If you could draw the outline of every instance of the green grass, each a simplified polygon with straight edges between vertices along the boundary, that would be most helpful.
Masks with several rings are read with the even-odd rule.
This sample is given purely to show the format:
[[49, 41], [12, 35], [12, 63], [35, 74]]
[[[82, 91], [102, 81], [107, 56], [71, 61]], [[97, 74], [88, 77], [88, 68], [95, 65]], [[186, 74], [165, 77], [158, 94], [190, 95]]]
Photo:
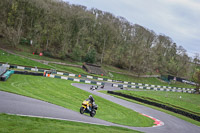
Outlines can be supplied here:
[[111, 95], [115, 97], [123, 99], [131, 102], [139, 104], [152, 108], [166, 113], [174, 116], [181, 119], [196, 125], [199, 126], [200, 126], [200, 122], [197, 121], [182, 115], [169, 111], [161, 108], [150, 105], [143, 103], [133, 100], [126, 98], [120, 96], [114, 95], [107, 93], [107, 91], [98, 91], [103, 93], [106, 94]]
[[[193, 112], [198, 113], [200, 114], [200, 99], [199, 94], [190, 94], [186, 93], [170, 92], [152, 91], [134, 91], [120, 90], [115, 92], [121, 92], [121, 93], [130, 95], [138, 97], [149, 100], [153, 101], [154, 100], [156, 101], [154, 102], [162, 103], [166, 105], [173, 105], [177, 107], [181, 107], [182, 108]], [[181, 95], [181, 99], [180, 97]]]
[[[87, 98], [91, 94], [87, 92], [73, 86], [71, 86], [72, 81], [67, 81], [65, 80], [33, 76], [17, 75], [13, 75], [5, 82], [0, 82], [0, 90], [11, 92], [31, 97], [42, 100], [68, 108], [73, 110], [79, 112], [80, 107], [83, 100]], [[95, 117], [115, 123], [126, 125], [139, 127], [143, 126], [145, 127], [152, 126], [154, 121], [135, 112], [132, 110], [119, 105], [104, 99], [97, 96], [94, 96], [96, 103], [100, 107], [97, 111], [97, 115]]]
[[103, 65], [102, 67], [104, 67], [102, 68], [108, 71], [112, 71], [126, 73], [131, 73], [127, 70], [121, 69], [116, 67], [107, 65]]
[[30, 60], [26, 58], [21, 57], [11, 54], [8, 53], [4, 51], [0, 50], [0, 62], [2, 62], [10, 64], [15, 64], [25, 66], [30, 66], [34, 67], [37, 66], [39, 68], [45, 68], [49, 69], [52, 68], [48, 66], [38, 62]]
[[68, 64], [81, 65], [82, 65], [82, 62], [71, 61], [69, 60], [64, 60], [53, 58], [48, 57], [43, 55], [44, 56], [39, 56], [39, 54], [34, 54], [33, 56], [32, 52], [25, 50], [27, 51], [15, 51], [16, 54], [17, 52], [17, 54], [25, 56], [30, 58], [42, 60], [51, 61], [60, 62]]
[[195, 86], [190, 85], [178, 82], [169, 84], [165, 82], [160, 81], [158, 78], [141, 78], [128, 75], [120, 74], [112, 72], [111, 72], [113, 75], [114, 76], [113, 79], [125, 81], [128, 81], [138, 83], [142, 83], [155, 85], [168, 86], [174, 87], [189, 88], [195, 88]]
[[[15, 55], [9, 54], [7, 52], [0, 50], [0, 62], [4, 62], [4, 63], [8, 62], [10, 64], [16, 64], [24, 66], [32, 66], [32, 67], [36, 66], [39, 68], [43, 68], [50, 69], [52, 68], [57, 70], [58, 71], [65, 71], [71, 73], [78, 74], [82, 74], [96, 76], [104, 78], [111, 78], [107, 76], [93, 75], [95, 74], [89, 74], [82, 69], [81, 68], [66, 66], [55, 64], [50, 64], [50, 66], [34, 61], [30, 60], [26, 58], [20, 57]], [[112, 72], [110, 73], [112, 73], [114, 77], [110, 79], [112, 79], [125, 81], [129, 81], [138, 83], [142, 83], [158, 85], [168, 86], [168, 85], [167, 83], [163, 82], [156, 78], [141, 78], [135, 77], [128, 75], [120, 74]], [[54, 59], [47, 57], [43, 56], [33, 55], [29, 53], [25, 52], [20, 52], [19, 54], [33, 58], [47, 60], [58, 61], [62, 61], [60, 60]], [[194, 86], [189, 85], [177, 82], [173, 84], [170, 84], [169, 86], [176, 87], [190, 88], [194, 88]], [[109, 70], [112, 69], [119, 71], [125, 72], [125, 70], [118, 69], [114, 67], [104, 66], [103, 67]]]
[[111, 126], [107, 126], [95, 125], [81, 123], [77, 122], [73, 122], [60, 120], [46, 119], [42, 118], [30, 117], [18, 116], [14, 115], [0, 114], [0, 132], [5, 133], [22, 133], [26, 132], [31, 133], [36, 133], [40, 132], [45, 133], [55, 132], [60, 133], [64, 133], [68, 132], [72, 133], [76, 132], [86, 133], [91, 132], [100, 133], [104, 132], [123, 133], [130, 133], [128, 132], [135, 133], [141, 133], [138, 131], [136, 131], [124, 128]]
[[83, 74], [88, 75], [88, 73], [81, 68], [68, 66], [55, 64], [50, 63], [49, 65], [50, 65], [56, 68], [57, 70], [64, 71], [75, 74]]

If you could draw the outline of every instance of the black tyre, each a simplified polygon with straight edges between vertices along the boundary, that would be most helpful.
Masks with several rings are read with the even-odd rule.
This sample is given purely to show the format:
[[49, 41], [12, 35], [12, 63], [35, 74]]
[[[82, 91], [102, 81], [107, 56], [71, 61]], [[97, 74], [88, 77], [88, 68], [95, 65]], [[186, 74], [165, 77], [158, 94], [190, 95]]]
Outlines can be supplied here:
[[93, 110], [90, 112], [90, 116], [93, 117], [95, 116], [96, 112], [97, 111]]
[[81, 107], [80, 110], [80, 114], [83, 114], [85, 109], [83, 108], [85, 107]]

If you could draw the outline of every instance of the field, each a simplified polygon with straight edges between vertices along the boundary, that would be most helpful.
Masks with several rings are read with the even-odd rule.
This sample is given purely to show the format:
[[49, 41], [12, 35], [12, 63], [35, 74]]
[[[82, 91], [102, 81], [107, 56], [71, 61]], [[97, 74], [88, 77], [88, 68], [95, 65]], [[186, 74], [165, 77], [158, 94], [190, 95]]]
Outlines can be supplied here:
[[[20, 75], [14, 74], [5, 82], [1, 82], [1, 85], [0, 90], [6, 91], [14, 93], [19, 94], [38, 99], [62, 106], [73, 110], [79, 112], [79, 109], [83, 100], [87, 98], [91, 94], [75, 87], [71, 86], [72, 81], [67, 81], [65, 80], [48, 78], [44, 77], [30, 76]], [[145, 127], [152, 126], [153, 124], [153, 120], [143, 116], [138, 113], [126, 108], [119, 105], [111, 102], [99, 97], [95, 96], [94, 96], [96, 103], [97, 105], [98, 103], [99, 108], [95, 117], [108, 121], [119, 124], [139, 127], [143, 126]]]
[[60, 133], [73, 132], [77, 132], [86, 133], [91, 132], [100, 133], [104, 132], [123, 133], [130, 133], [128, 132], [135, 133], [139, 133], [139, 131], [136, 131], [118, 127], [106, 126], [94, 125], [81, 123], [75, 122], [66, 121], [47, 119], [37, 118], [31, 117], [33, 118], [28, 117], [11, 115], [1, 114], [0, 115], [0, 132], [5, 133], [11, 133], [9, 132], [16, 133], [22, 133], [26, 132], [31, 133], [36, 133], [40, 132], [44, 133], [55, 132]]

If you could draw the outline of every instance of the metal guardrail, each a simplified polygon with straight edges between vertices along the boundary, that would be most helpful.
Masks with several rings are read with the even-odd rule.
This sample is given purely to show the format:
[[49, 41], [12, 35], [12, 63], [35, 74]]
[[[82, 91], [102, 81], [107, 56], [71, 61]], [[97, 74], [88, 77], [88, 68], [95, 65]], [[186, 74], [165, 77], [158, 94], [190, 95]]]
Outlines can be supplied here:
[[3, 66], [0, 66], [0, 76], [6, 72], [7, 68]]
[[113, 87], [125, 88], [144, 89], [148, 90], [161, 91], [165, 91], [169, 92], [167, 91], [175, 92], [179, 92], [190, 93], [194, 93], [195, 90], [194, 89], [184, 88], [177, 88], [179, 89], [173, 88], [168, 88], [154, 87], [142, 86], [130, 85], [116, 84], [112, 84]]
[[[176, 92], [180, 92], [193, 93], [194, 91], [194, 89], [190, 88], [186, 88], [174, 87], [166, 86], [154, 85], [138, 83], [123, 81], [114, 80], [106, 78], [102, 78], [94, 76], [87, 75], [81, 74], [75, 74], [60, 72], [52, 72], [52, 74], [65, 75], [65, 76], [74, 77], [80, 77], [78, 78], [82, 77], [86, 78], [91, 79], [102, 81], [115, 82], [122, 83], [120, 84], [113, 84], [113, 86], [118, 87], [122, 87], [137, 88], [153, 90], [170, 91]], [[0, 62], [0, 66], [2, 65], [6, 67], [15, 68], [25, 70], [36, 71], [40, 72], [51, 71], [49, 70], [41, 69], [28, 67], [26, 66], [20, 66], [5, 64], [1, 64]]]
[[[74, 74], [59, 72], [53, 71], [51, 70], [39, 69], [35, 67], [35, 68], [20, 66], [5, 64], [0, 64], [0, 66], [2, 66], [10, 68], [14, 68], [22, 70], [27, 70], [37, 72], [44, 72], [51, 71], [51, 74], [45, 74], [46, 77], [57, 78], [68, 80], [74, 81], [77, 82], [87, 83], [91, 84], [104, 85], [104, 83], [100, 82], [85, 80], [73, 78], [69, 78], [72, 77], [79, 77], [84, 76], [82, 77], [87, 77], [87, 75]], [[58, 75], [62, 75], [69, 76], [71, 77], [57, 76]], [[54, 74], [58, 74], [56, 75], [52, 75]], [[26, 74], [28, 73], [23, 73]], [[18, 73], [20, 73], [19, 71]]]

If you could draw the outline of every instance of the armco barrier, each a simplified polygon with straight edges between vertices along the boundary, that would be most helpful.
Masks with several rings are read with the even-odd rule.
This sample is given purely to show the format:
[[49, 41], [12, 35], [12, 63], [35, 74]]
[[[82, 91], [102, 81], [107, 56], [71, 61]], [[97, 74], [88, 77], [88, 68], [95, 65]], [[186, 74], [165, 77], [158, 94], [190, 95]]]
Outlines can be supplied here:
[[[28, 67], [20, 66], [5, 64], [0, 64], [1, 65], [5, 67], [12, 68], [14, 68], [24, 70], [28, 70], [38, 72], [38, 71], [41, 72], [50, 71], [48, 70], [43, 69], [39, 69]], [[91, 76], [79, 74], [74, 74], [59, 72], [52, 72], [52, 74], [65, 75], [65, 76], [76, 77], [86, 77], [92, 79], [94, 78]], [[72, 80], [70, 81], [75, 81], [80, 82], [78, 81], [85, 83], [83, 82], [88, 83], [100, 85], [104, 85], [104, 83], [93, 81], [89, 81], [85, 80], [77, 79], [66, 77], [62, 77], [63, 79]], [[103, 80], [103, 78], [100, 78], [96, 77], [96, 79], [104, 81]], [[58, 76], [52, 75], [50, 76], [53, 77], [58, 78]]]
[[72, 81], [85, 83], [92, 84], [100, 85], [104, 85], [104, 83], [93, 81], [85, 80], [79, 79], [69, 78], [71, 77], [59, 76], [50, 74], [46, 74], [46, 77], [57, 78], [61, 79], [70, 80]]
[[137, 86], [128, 85], [118, 84], [112, 84], [113, 88], [114, 87], [127, 88], [125, 87], [129, 88], [144, 89], [151, 90], [160, 91], [164, 91], [179, 92], [190, 93], [194, 93], [194, 89], [169, 89], [161, 88], [151, 87]]
[[121, 93], [111, 91], [107, 91], [107, 93], [120, 96], [130, 99], [134, 100], [147, 104], [152, 105], [157, 107], [162, 108], [166, 110], [170, 110], [169, 111], [177, 113], [193, 119], [197, 121], [200, 121], [200, 116], [197, 115], [189, 112], [184, 111], [180, 109], [175, 108], [162, 104], [150, 101], [136, 97], [128, 95]]
[[0, 66], [0, 76], [4, 74], [6, 71], [7, 70], [6, 67], [4, 67]]
[[[166, 86], [152, 85], [148, 84], [136, 83], [124, 81], [113, 80], [105, 78], [101, 78], [93, 76], [80, 74], [73, 74], [60, 72], [56, 72], [52, 74], [64, 75], [72, 77], [85, 77], [89, 79], [94, 79], [102, 81], [114, 82], [118, 82], [126, 84], [129, 84], [127, 85], [123, 85], [124, 87], [126, 86], [130, 86], [134, 85], [139, 86], [142, 88], [142, 86], [146, 87], [147, 89], [152, 87], [153, 88], [157, 87], [158, 88], [163, 89], [167, 91], [167, 89], [180, 90], [184, 90], [181, 92], [188, 92], [190, 93], [189, 89], [190, 90], [191, 90], [192, 93], [194, 90], [195, 89], [186, 88], [172, 87]], [[1, 65], [3, 66], [11, 68], [15, 68], [24, 70], [37, 71], [35, 72], [40, 71], [38, 72], [50, 71], [48, 70], [43, 69], [39, 69], [28, 67], [20, 66], [5, 64], [0, 63], [0, 67]], [[122, 87], [120, 84], [119, 87], [121, 86]], [[179, 92], [181, 91], [176, 91]]]
[[191, 88], [187, 88], [175, 87], [166, 86], [154, 85], [147, 84], [137, 83], [129, 82], [123, 81], [122, 83], [130, 85], [142, 86], [149, 87], [154, 87], [166, 89], [173, 89], [186, 90], [195, 90]]
[[[54, 74], [65, 75], [73, 77], [85, 77], [89, 79], [93, 79], [103, 81], [114, 82], [118, 82], [126, 84], [128, 84], [127, 86], [130, 85], [128, 86], [133, 85], [140, 86], [151, 87], [155, 88], [155, 87], [159, 88], [168, 89], [176, 89], [185, 91], [185, 90], [189, 91], [188, 90], [194, 91], [194, 89], [188, 88], [172, 87], [167, 86], [153, 85], [148, 84], [136, 83], [124, 81], [113, 80], [105, 78], [101, 78], [93, 76], [80, 74], [72, 74], [66, 73], [58, 72]], [[123, 85], [125, 86], [127, 85]]]
[[[79, 82], [92, 84], [103, 85], [104, 85], [104, 83], [93, 81], [78, 79], [76, 79], [68, 77], [53, 75], [52, 74], [64, 75], [69, 76], [76, 77], [80, 77], [80, 75], [65, 73], [59, 72], [55, 72], [57, 73], [47, 74], [46, 73], [46, 77], [58, 78], [68, 80]], [[27, 70], [34, 71], [36, 72], [19, 71], [16, 71], [15, 74], [23, 74], [30, 75], [43, 76], [43, 73], [36, 73], [37, 71], [41, 72], [50, 71], [48, 70], [43, 69], [39, 69], [28, 67], [20, 66], [5, 64], [1, 64], [0, 62], [0, 66], [2, 66], [10, 68], [15, 68], [23, 70]], [[85, 76], [87, 75], [82, 75]]]

